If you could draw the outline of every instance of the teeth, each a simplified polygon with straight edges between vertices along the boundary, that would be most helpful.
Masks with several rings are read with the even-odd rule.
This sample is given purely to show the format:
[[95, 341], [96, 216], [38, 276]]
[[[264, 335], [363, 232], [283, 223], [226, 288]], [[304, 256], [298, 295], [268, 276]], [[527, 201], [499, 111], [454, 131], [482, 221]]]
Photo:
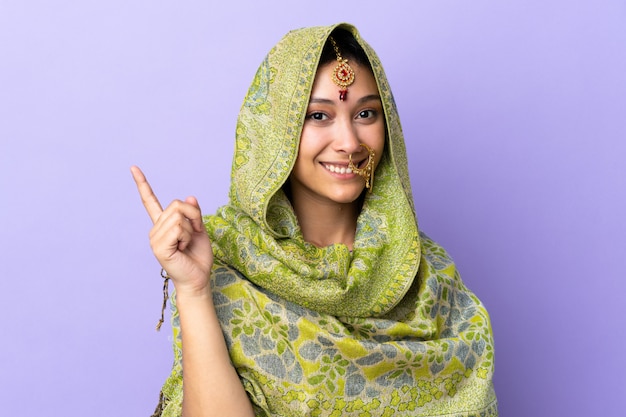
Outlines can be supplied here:
[[344, 166], [337, 166], [333, 165], [325, 164], [326, 169], [334, 173], [344, 174], [348, 174], [352, 173], [352, 169], [348, 168]]

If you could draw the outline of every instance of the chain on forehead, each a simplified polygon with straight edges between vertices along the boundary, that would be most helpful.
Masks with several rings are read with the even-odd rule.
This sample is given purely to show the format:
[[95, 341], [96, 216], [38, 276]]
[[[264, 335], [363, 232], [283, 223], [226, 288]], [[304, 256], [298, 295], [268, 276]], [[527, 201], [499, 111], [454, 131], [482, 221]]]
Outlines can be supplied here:
[[338, 62], [332, 73], [332, 79], [334, 83], [340, 87], [339, 96], [340, 101], [347, 100], [348, 88], [355, 80], [355, 73], [348, 63], [348, 60], [343, 58], [339, 49], [332, 35], [329, 39], [335, 52]]

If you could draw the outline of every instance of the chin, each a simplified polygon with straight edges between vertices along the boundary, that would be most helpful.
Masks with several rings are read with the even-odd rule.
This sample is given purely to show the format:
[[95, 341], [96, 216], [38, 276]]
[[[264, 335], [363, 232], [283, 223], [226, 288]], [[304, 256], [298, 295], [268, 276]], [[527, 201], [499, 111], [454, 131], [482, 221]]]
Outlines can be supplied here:
[[351, 192], [347, 192], [339, 193], [329, 196], [330, 199], [338, 203], [343, 204], [349, 204], [354, 203], [361, 200], [361, 197], [364, 193], [364, 188]]

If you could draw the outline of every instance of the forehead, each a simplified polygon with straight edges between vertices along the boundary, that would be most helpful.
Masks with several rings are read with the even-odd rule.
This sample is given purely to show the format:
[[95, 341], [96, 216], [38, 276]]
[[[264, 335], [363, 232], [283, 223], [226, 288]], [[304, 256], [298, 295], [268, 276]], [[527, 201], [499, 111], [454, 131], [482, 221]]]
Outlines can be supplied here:
[[[349, 63], [350, 67], [354, 70], [355, 76], [354, 82], [348, 88], [349, 91], [361, 94], [374, 94], [378, 93], [378, 88], [372, 71], [366, 66], [361, 65], [357, 63]], [[342, 88], [333, 82], [332, 75], [337, 62], [331, 62], [319, 66], [314, 81], [312, 95], [319, 93], [334, 92]]]

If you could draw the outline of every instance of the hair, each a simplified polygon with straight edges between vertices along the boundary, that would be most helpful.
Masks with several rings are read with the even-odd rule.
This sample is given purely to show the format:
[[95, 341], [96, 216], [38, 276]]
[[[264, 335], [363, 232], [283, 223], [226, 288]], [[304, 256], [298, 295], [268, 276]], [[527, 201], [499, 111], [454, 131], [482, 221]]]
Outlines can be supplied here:
[[[364, 50], [354, 37], [348, 30], [337, 28], [330, 35], [335, 41], [342, 57], [343, 58], [356, 63], [361, 66], [371, 69], [371, 65], [367, 56]], [[337, 61], [337, 55], [332, 44], [328, 38], [323, 48], [319, 63], [320, 66]]]

